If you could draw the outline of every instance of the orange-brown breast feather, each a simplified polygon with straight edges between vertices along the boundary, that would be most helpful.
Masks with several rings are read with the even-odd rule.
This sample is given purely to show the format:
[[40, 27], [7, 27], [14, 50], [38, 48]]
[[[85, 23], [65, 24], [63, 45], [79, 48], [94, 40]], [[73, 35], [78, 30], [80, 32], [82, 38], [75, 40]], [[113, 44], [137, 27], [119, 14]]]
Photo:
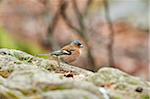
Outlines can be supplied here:
[[66, 45], [68, 46], [63, 47], [62, 50], [71, 51], [71, 55], [65, 55], [60, 58], [65, 62], [70, 63], [76, 60], [80, 55], [80, 48], [75, 46], [70, 45]]

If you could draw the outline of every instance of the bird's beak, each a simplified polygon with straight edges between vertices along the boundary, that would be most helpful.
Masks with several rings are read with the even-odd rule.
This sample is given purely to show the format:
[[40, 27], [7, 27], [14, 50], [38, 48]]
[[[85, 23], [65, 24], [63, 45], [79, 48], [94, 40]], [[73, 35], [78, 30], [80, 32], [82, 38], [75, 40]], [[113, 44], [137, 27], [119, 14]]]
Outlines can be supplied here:
[[80, 48], [83, 48], [85, 46], [81, 45], [80, 44]]

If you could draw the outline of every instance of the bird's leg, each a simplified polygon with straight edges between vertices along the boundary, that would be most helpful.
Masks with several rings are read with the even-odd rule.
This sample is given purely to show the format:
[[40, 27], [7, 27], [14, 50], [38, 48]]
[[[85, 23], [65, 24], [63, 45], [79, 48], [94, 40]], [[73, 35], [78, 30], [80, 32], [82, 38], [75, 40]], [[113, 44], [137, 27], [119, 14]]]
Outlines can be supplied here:
[[51, 54], [38, 54], [35, 56], [49, 56]]
[[59, 68], [60, 66], [60, 58], [61, 57], [57, 56], [57, 61]]
[[[60, 67], [60, 58], [61, 57], [57, 56], [55, 58], [57, 61], [58, 66]], [[51, 59], [51, 53], [49, 56], [49, 59]]]

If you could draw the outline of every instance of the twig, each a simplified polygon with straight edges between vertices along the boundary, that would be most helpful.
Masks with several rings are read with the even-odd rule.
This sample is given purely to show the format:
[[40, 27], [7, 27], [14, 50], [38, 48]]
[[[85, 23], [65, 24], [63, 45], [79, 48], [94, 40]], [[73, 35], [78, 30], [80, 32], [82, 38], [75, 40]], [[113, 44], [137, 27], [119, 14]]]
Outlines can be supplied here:
[[86, 2], [86, 6], [83, 14], [84, 15], [86, 16], [88, 13], [90, 6], [91, 3], [92, 5], [93, 0], [89, 0]]
[[57, 62], [59, 67], [61, 67], [60, 61], [60, 57], [58, 55], [57, 58]]
[[113, 24], [110, 17], [109, 3], [107, 0], [102, 1], [104, 2], [105, 13], [105, 17], [107, 21], [110, 34], [109, 32], [109, 42], [107, 47], [108, 49], [108, 60], [109, 66], [114, 67], [115, 67], [114, 55], [113, 52], [114, 38], [114, 33]]
[[48, 29], [47, 39], [48, 45], [51, 45], [53, 50], [59, 49], [60, 48], [59, 44], [58, 44], [56, 39], [53, 37], [53, 33], [56, 27], [58, 20], [59, 20], [62, 7], [63, 5], [64, 7], [63, 3], [64, 5], [64, 1], [62, 0], [61, 1], [59, 5], [59, 7], [54, 16], [52, 20], [52, 22], [53, 23], [49, 24]]
[[87, 37], [84, 35], [85, 26], [84, 28], [83, 16], [79, 10], [79, 8], [77, 6], [76, 0], [74, 0], [72, 1], [73, 5], [74, 11], [77, 17], [80, 29], [81, 32], [77, 32], [81, 34], [80, 35], [83, 37]]
[[[80, 33], [81, 37], [85, 40], [85, 44], [88, 46], [87, 53], [88, 51], [88, 55], [90, 62], [91, 68], [93, 71], [97, 71], [95, 69], [96, 65], [91, 51], [92, 51], [90, 47], [89, 48], [89, 44], [88, 41], [89, 43], [89, 38], [87, 36], [86, 32], [86, 28], [84, 24], [84, 20], [82, 19], [84, 19], [84, 15], [80, 14], [82, 13], [80, 12], [78, 7], [77, 6], [76, 0], [73, 0], [73, 4], [74, 10], [77, 16], [79, 25], [80, 27], [81, 32], [77, 32]], [[87, 7], [85, 11], [88, 9]], [[89, 7], [89, 5], [86, 6]], [[88, 2], [87, 4], [89, 4]]]
[[[84, 17], [81, 13], [78, 8], [75, 0], [73, 0], [73, 5], [74, 11], [77, 17], [79, 26], [80, 26], [80, 28], [74, 27], [76, 26], [73, 26], [71, 21], [68, 17], [65, 11], [67, 10], [65, 9], [63, 9], [61, 14], [65, 21], [68, 26], [77, 33], [85, 40], [85, 44], [88, 46], [89, 46], [89, 42], [88, 44], [89, 40], [86, 34], [85, 35], [86, 30], [83, 19], [84, 19]], [[95, 63], [94, 59], [92, 55], [91, 48], [90, 47], [87, 49], [88, 53], [88, 57], [90, 61], [88, 62], [90, 62], [91, 70], [94, 71], [95, 71]], [[66, 5], [67, 7], [67, 4]]]

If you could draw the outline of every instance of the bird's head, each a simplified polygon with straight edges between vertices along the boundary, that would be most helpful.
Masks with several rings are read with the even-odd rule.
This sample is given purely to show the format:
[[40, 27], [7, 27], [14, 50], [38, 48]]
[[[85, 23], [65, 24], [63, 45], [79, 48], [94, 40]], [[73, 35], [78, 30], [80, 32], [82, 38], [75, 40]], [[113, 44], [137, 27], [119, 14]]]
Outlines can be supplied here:
[[81, 40], [75, 40], [71, 42], [71, 45], [78, 46], [76, 47], [83, 48], [83, 46], [81, 42], [79, 41]]

